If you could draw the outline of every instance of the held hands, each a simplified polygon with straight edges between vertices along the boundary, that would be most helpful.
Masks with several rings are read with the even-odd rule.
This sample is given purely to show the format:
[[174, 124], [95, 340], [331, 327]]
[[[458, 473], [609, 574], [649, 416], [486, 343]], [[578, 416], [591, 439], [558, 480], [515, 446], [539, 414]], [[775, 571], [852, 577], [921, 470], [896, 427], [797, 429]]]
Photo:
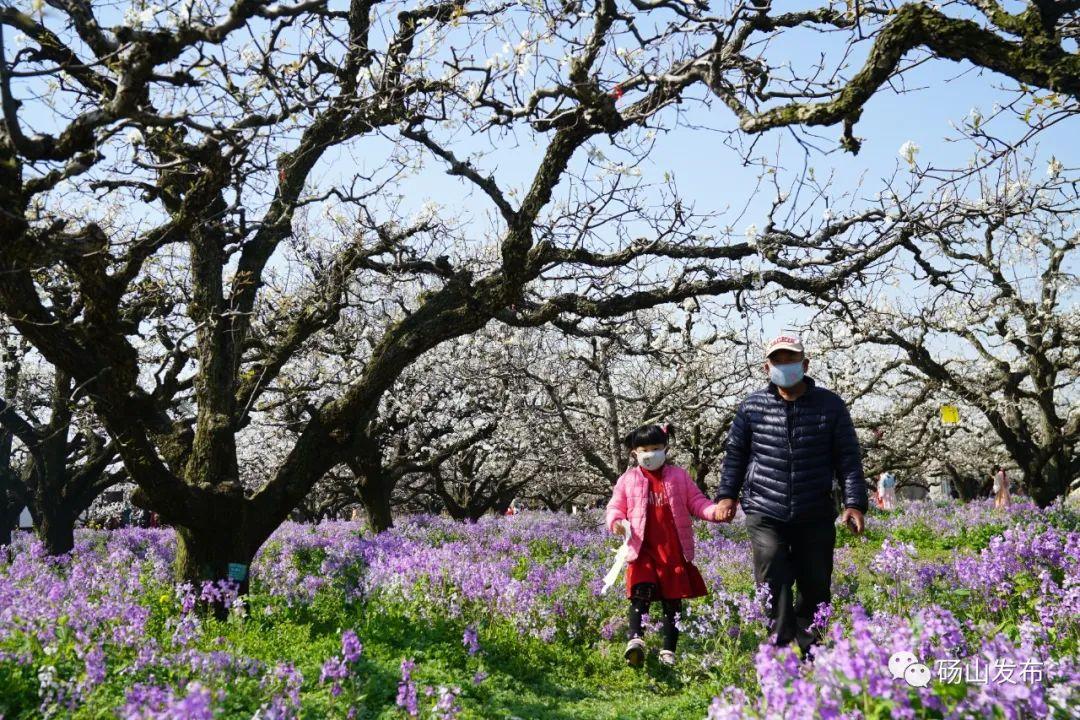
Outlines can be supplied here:
[[846, 525], [854, 534], [858, 535], [862, 534], [865, 528], [865, 520], [862, 512], [854, 508], [846, 508], [843, 513], [841, 519], [842, 523]]
[[714, 522], [731, 522], [735, 516], [736, 502], [733, 498], [725, 498], [718, 501], [714, 507], [712, 518]]

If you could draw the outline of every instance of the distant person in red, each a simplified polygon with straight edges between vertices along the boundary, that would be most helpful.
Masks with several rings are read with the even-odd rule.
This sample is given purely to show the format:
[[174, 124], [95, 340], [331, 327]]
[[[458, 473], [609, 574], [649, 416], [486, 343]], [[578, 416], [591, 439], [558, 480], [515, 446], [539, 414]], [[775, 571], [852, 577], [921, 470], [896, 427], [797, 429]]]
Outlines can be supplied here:
[[642, 665], [646, 653], [641, 620], [654, 600], [661, 602], [663, 609], [663, 648], [658, 658], [666, 665], [674, 665], [678, 632], [676, 621], [682, 607], [681, 599], [705, 596], [707, 589], [699, 571], [693, 564], [694, 544], [692, 517], [718, 522], [717, 506], [705, 496], [683, 468], [667, 462], [666, 451], [675, 431], [669, 424], [645, 425], [628, 434], [623, 442], [636, 463], [619, 477], [607, 507], [606, 523], [611, 533], [622, 536], [626, 527], [630, 528], [628, 565], [626, 574], [627, 596], [631, 603], [629, 613], [629, 640], [625, 653], [628, 664], [635, 667]]

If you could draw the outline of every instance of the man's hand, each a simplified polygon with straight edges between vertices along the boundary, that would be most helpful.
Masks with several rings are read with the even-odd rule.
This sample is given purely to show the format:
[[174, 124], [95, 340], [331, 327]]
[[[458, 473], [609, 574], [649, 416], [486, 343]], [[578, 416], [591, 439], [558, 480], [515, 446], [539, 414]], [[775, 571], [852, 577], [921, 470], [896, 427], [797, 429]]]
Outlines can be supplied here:
[[860, 510], [853, 508], [846, 508], [843, 513], [841, 519], [843, 524], [847, 525], [856, 535], [862, 534], [865, 528], [865, 523], [863, 514]]
[[736, 501], [731, 498], [725, 498], [717, 502], [713, 511], [713, 520], [717, 522], [731, 522], [735, 515]]

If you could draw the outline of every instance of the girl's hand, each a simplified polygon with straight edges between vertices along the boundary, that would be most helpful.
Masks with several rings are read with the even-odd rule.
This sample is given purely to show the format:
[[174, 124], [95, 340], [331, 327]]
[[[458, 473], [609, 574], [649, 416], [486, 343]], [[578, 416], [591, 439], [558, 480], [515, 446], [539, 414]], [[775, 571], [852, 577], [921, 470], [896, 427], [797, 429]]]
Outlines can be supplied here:
[[625, 532], [624, 527], [626, 520], [617, 520], [612, 526], [612, 534], [618, 536], [623, 536]]
[[728, 498], [724, 498], [715, 505], [713, 512], [713, 520], [716, 522], [730, 522], [734, 519], [736, 508], [736, 504], [735, 500]]

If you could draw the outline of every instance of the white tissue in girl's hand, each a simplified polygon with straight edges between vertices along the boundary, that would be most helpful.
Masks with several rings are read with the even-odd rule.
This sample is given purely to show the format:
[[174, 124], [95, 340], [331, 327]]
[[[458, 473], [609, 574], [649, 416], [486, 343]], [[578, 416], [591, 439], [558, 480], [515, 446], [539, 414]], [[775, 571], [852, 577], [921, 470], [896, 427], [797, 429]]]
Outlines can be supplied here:
[[629, 553], [629, 546], [630, 532], [628, 526], [624, 523], [623, 527], [624, 541], [622, 545], [615, 551], [616, 555], [613, 565], [604, 578], [604, 584], [601, 590], [601, 594], [604, 594], [614, 583], [625, 566], [627, 557]]

